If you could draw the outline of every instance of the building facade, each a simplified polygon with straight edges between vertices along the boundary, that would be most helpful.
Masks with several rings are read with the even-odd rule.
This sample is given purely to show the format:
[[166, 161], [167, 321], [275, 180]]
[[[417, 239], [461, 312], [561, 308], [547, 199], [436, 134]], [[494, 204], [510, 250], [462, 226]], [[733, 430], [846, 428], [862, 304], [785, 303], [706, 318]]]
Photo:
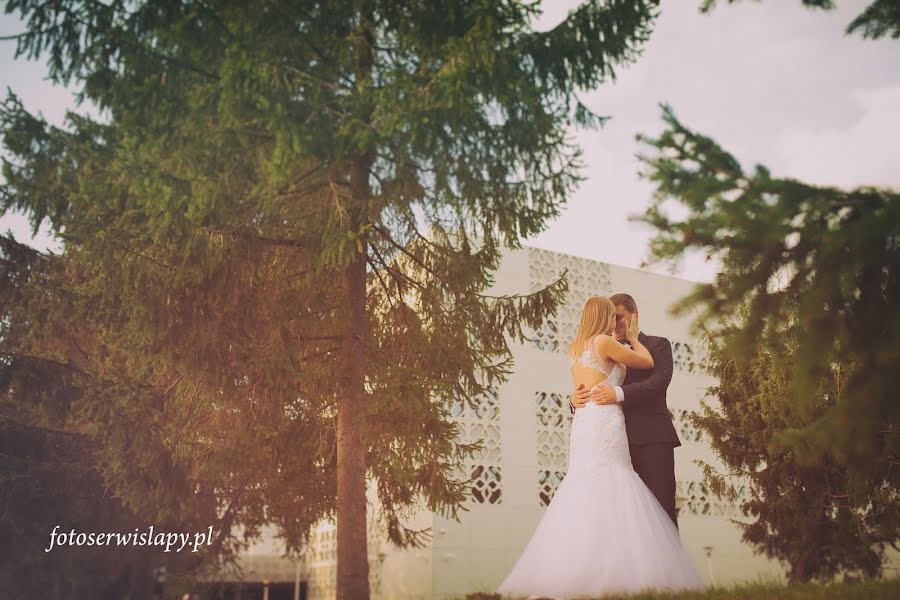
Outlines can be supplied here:
[[[409, 525], [415, 528], [432, 527], [431, 543], [423, 549], [396, 549], [386, 543], [377, 526], [377, 509], [372, 511], [369, 549], [373, 598], [394, 599], [462, 598], [474, 592], [493, 592], [510, 570], [531, 535], [567, 470], [570, 417], [568, 401], [572, 386], [566, 347], [574, 335], [587, 297], [627, 292], [637, 300], [643, 332], [668, 338], [672, 344], [675, 368], [668, 392], [668, 406], [683, 446], [675, 449], [675, 459], [680, 531], [684, 544], [707, 583], [728, 584], [746, 580], [783, 579], [784, 571], [778, 563], [756, 554], [741, 538], [740, 529], [731, 519], [744, 520], [736, 505], [719, 500], [706, 489], [697, 459], [721, 468], [703, 434], [691, 425], [686, 416], [698, 408], [707, 388], [715, 382], [702, 371], [703, 351], [690, 330], [690, 318], [672, 318], [667, 309], [694, 288], [692, 282], [537, 248], [526, 247], [505, 253], [490, 294], [518, 294], [542, 288], [568, 270], [569, 291], [555, 318], [533, 333], [531, 342], [511, 345], [515, 361], [513, 372], [506, 383], [485, 395], [474, 410], [459, 403], [452, 411], [465, 441], [482, 439], [485, 447], [466, 467], [473, 480], [470, 498], [458, 521], [420, 510]], [[307, 582], [309, 598], [334, 598], [334, 523], [321, 523], [301, 567], [303, 580]], [[738, 484], [739, 496], [748, 493]]]

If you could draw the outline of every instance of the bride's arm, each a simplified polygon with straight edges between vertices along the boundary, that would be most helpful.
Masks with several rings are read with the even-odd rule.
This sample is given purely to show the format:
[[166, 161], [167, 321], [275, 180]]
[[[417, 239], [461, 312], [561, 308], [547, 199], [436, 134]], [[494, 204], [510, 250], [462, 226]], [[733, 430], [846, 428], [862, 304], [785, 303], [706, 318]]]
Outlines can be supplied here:
[[604, 335], [600, 338], [599, 349], [600, 353], [611, 359], [628, 367], [640, 369], [651, 369], [654, 365], [654, 361], [651, 355], [647, 349], [639, 340], [636, 335], [628, 340], [635, 348], [629, 349], [610, 336]]

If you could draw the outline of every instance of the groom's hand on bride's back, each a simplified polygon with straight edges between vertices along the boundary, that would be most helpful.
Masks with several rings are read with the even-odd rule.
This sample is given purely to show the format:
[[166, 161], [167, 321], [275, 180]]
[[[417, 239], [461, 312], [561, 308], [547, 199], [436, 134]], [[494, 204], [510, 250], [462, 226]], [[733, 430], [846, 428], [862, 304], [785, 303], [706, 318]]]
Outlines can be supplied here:
[[590, 389], [583, 384], [580, 384], [573, 392], [570, 400], [571, 404], [575, 409], [582, 408], [590, 401]]
[[600, 385], [597, 385], [589, 395], [589, 400], [599, 404], [613, 404], [617, 403], [617, 399], [615, 390], [610, 384], [604, 384]]

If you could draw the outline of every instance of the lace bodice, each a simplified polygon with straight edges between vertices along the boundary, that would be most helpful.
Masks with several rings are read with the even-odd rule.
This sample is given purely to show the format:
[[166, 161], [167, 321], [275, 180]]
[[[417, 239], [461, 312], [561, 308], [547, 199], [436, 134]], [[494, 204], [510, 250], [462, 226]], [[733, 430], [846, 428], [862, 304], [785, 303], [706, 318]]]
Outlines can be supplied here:
[[[569, 471], [592, 471], [601, 466], [616, 465], [632, 469], [623, 413], [620, 404], [600, 405], [590, 401], [585, 407], [575, 410], [570, 435]], [[626, 367], [612, 360], [601, 358], [597, 352], [594, 340], [589, 340], [578, 360], [582, 365], [607, 375], [606, 379], [598, 385], [621, 385], [625, 378]]]
[[[607, 375], [607, 380], [603, 382], [613, 385], [620, 385], [624, 379], [626, 367], [610, 359], [603, 359], [598, 353], [596, 347], [596, 337], [589, 340], [585, 345], [583, 351], [577, 360], [581, 364], [591, 369]], [[570, 366], [574, 364], [575, 359], [570, 359]], [[615, 383], [610, 379], [617, 375]]]

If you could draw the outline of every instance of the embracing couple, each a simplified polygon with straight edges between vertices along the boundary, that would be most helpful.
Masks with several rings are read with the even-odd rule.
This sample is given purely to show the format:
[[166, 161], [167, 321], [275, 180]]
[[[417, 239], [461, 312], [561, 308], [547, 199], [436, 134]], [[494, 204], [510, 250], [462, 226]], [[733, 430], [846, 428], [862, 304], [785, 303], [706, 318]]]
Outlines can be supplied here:
[[577, 333], [569, 348], [573, 391], [570, 409], [573, 415], [570, 433], [568, 470], [523, 552], [498, 591], [505, 595], [565, 598], [651, 590], [699, 589], [704, 586], [678, 535], [675, 507], [674, 447], [681, 446], [666, 405], [666, 391], [673, 374], [672, 346], [666, 338], [647, 335], [639, 331], [637, 304], [629, 294], [617, 294], [610, 297], [594, 296], [586, 301]]

